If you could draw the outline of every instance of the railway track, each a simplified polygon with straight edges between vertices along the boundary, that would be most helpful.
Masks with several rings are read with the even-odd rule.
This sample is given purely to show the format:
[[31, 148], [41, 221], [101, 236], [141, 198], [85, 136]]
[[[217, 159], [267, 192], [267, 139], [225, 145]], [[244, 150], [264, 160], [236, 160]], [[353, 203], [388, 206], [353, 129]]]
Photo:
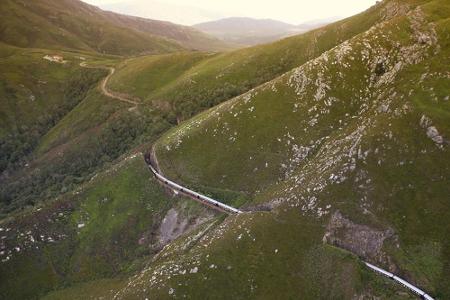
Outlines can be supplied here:
[[[231, 214], [238, 214], [242, 213], [242, 211], [196, 192], [191, 190], [176, 183], [170, 180], [158, 172], [152, 163], [151, 156], [146, 154], [145, 159], [149, 169], [160, 183], [167, 187], [173, 191], [177, 194], [182, 194], [200, 202], [205, 205], [217, 210]], [[385, 270], [367, 262], [363, 261], [366, 266], [370, 269], [378, 274], [389, 278], [402, 285], [418, 296], [422, 299], [429, 300], [436, 300], [419, 288], [392, 273]]]
[[414, 293], [418, 295], [421, 299], [430, 300], [434, 300], [434, 299], [422, 290], [403, 279], [385, 270], [378, 267], [367, 262], [364, 262], [367, 267], [381, 275], [389, 278], [404, 286]]
[[177, 194], [182, 194], [191, 198], [197, 201], [214, 209], [231, 214], [238, 214], [242, 213], [242, 211], [223, 203], [189, 189], [178, 184], [165, 177], [158, 172], [152, 164], [151, 160], [149, 155], [145, 155], [145, 160], [150, 170], [159, 182], [173, 191]]

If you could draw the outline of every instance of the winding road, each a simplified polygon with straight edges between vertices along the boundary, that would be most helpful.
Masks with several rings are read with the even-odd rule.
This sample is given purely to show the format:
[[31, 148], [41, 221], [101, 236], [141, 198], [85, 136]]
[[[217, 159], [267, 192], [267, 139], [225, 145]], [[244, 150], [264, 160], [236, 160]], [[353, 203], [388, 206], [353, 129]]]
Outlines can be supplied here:
[[115, 68], [111, 67], [103, 66], [92, 66], [88, 65], [84, 62], [83, 62], [79, 64], [82, 67], [92, 69], [99, 69], [108, 70], [109, 74], [103, 79], [100, 85], [100, 88], [103, 94], [108, 97], [130, 104], [134, 105], [135, 107], [139, 105], [140, 104], [140, 100], [138, 98], [125, 94], [112, 91], [107, 88], [108, 83], [110, 79], [114, 74], [115, 72]]

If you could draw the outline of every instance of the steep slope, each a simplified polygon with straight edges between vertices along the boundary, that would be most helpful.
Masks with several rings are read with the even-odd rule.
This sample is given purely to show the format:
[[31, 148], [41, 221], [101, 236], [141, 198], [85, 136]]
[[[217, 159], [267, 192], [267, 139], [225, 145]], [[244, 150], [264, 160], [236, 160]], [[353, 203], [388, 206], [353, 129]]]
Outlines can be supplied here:
[[[279, 78], [200, 115], [172, 130], [157, 145], [157, 155], [163, 172], [169, 177], [193, 185], [198, 184], [248, 193], [249, 201], [276, 208], [271, 214], [281, 222], [294, 222], [287, 216], [291, 213], [302, 219], [312, 218], [327, 229], [322, 231], [323, 240], [397, 272], [443, 299], [450, 297], [448, 270], [450, 265], [449, 238], [448, 179], [450, 175], [448, 85], [450, 5], [445, 1], [428, 1], [416, 8], [406, 9], [408, 1], [400, 1], [398, 7], [408, 12], [383, 22]], [[254, 278], [255, 285], [262, 287], [265, 280]], [[234, 226], [224, 227], [225, 234], [232, 234]], [[319, 245], [323, 241], [316, 236], [315, 243]], [[174, 288], [173, 281], [162, 279]], [[259, 230], [268, 229], [261, 224]]]
[[[0, 221], [0, 281], [1, 297], [12, 299], [34, 298], [56, 289], [63, 289], [48, 295], [49, 299], [83, 299], [91, 296], [124, 299], [161, 299], [179, 297], [203, 298], [206, 292], [212, 298], [302, 298], [307, 299], [354, 298], [411, 299], [403, 288], [368, 271], [361, 263], [358, 256], [393, 270], [439, 298], [448, 298], [448, 223], [445, 180], [448, 176], [448, 91], [448, 5], [443, 1], [391, 1], [384, 1], [363, 14], [310, 34], [269, 45], [221, 55], [182, 53], [121, 61], [109, 87], [142, 98], [143, 102], [136, 107], [103, 96], [98, 88], [90, 88], [82, 100], [40, 139], [29, 168], [23, 168], [5, 186], [23, 201], [18, 206], [39, 203]], [[271, 212], [257, 212], [211, 221], [182, 236], [154, 256], [154, 233], [158, 234], [162, 220], [173, 218], [172, 207], [181, 214], [180, 224], [191, 223], [204, 214], [187, 202], [169, 197], [151, 178], [144, 165], [141, 149], [149, 149], [158, 136], [177, 122], [209, 106], [255, 86], [300, 65], [298, 69], [189, 121], [166, 135], [157, 145], [157, 154], [166, 175], [230, 203], [245, 194], [248, 209], [274, 208]], [[112, 66], [120, 62], [115, 58], [90, 57], [86, 63]], [[73, 53], [72, 61], [78, 65], [80, 53]], [[266, 74], [255, 74], [266, 63]], [[60, 195], [56, 203], [43, 201]], [[413, 11], [420, 2], [429, 3]], [[236, 86], [229, 90], [227, 81]]]
[[[93, 92], [66, 117], [53, 127], [41, 140], [32, 157], [26, 160], [30, 166], [8, 175], [6, 183], [1, 190], [5, 210], [11, 210], [48, 199], [73, 187], [84, 180], [101, 165], [112, 161], [129, 149], [138, 145], [139, 141], [153, 140], [157, 134], [183, 119], [200, 111], [205, 108], [250, 88], [255, 84], [274, 78], [282, 70], [293, 67], [296, 62], [303, 63], [338, 43], [342, 37], [351, 36], [379, 19], [388, 17], [386, 4], [375, 7], [364, 14], [336, 24], [316, 33], [266, 46], [234, 52], [230, 55], [208, 55], [197, 53], [185, 53], [162, 56], [144, 57], [127, 60], [120, 64], [108, 87], [112, 90], [130, 94], [145, 101], [137, 110], [129, 111], [130, 108], [110, 101], [97, 92]], [[316, 50], [304, 51], [291, 51], [288, 47], [307, 47]], [[260, 73], [255, 78], [254, 70], [264, 65], [268, 72]], [[118, 61], [106, 62], [112, 65]], [[230, 73], [223, 73], [230, 68]], [[95, 112], [95, 117], [90, 116]]]
[[[149, 181], [150, 175], [142, 158], [142, 153], [135, 153], [122, 159], [112, 167], [100, 172], [86, 184], [82, 185], [75, 192], [66, 194], [44, 207], [36, 208], [12, 220], [0, 222], [1, 239], [0, 246], [0, 299], [34, 299], [42, 296], [49, 291], [79, 282], [92, 281], [127, 274], [139, 269], [143, 262], [149, 260], [167, 243], [183, 232], [214, 217], [212, 213], [193, 203], [167, 196], [156, 182]], [[175, 214], [170, 221], [165, 221], [165, 216]], [[113, 280], [114, 284], [121, 281]], [[163, 223], [166, 228], [162, 230]]]
[[192, 27], [179, 25], [170, 22], [164, 21], [151, 20], [143, 18], [136, 17], [118, 14], [110, 12], [104, 12], [108, 17], [116, 23], [128, 28], [132, 28], [138, 31], [148, 33], [157, 36], [161, 36], [176, 42], [178, 43], [186, 49], [190, 50], [209, 51], [224, 51], [232, 49], [234, 46], [229, 44], [202, 32]]
[[[150, 83], [151, 79], [145, 80], [152, 72], [152, 65], [145, 62], [146, 58], [142, 58], [142, 67], [133, 72], [133, 65], [121, 67], [117, 75], [120, 75], [121, 71], [134, 74], [134, 79], [139, 78], [137, 89], [143, 94], [148, 95], [146, 99], [165, 107], [173, 107], [177, 118], [181, 120], [191, 117], [200, 111], [196, 108], [209, 108], [223, 101], [241, 94], [290, 70], [318, 56], [342, 42], [368, 29], [380, 21], [392, 18], [405, 12], [405, 6], [389, 1], [385, 1], [358, 15], [301, 35], [288, 38], [268, 45], [264, 45], [212, 56], [195, 65], [180, 76], [174, 77], [171, 83], [155, 91]], [[117, 85], [112, 85], [111, 88], [129, 90]], [[414, 5], [420, 1], [410, 1], [408, 5]], [[137, 59], [134, 65], [139, 64]]]
[[[2, 19], [0, 25], [0, 40], [5, 43], [20, 47], [87, 50], [105, 53], [123, 55], [164, 53], [176, 51], [185, 48], [208, 50], [224, 49], [224, 45], [216, 40], [188, 27], [181, 26], [166, 22], [142, 19], [103, 11], [95, 7], [77, 0], [52, 1], [46, 0], [27, 2], [15, 0], [5, 0], [0, 5]], [[25, 24], [22, 19], [28, 20]]]
[[[88, 92], [104, 75], [104, 71], [98, 70], [90, 70], [80, 67], [81, 58], [95, 57], [95, 54], [82, 53], [56, 52], [45, 50], [23, 49], [0, 44], [1, 60], [0, 64], [3, 71], [0, 75], [0, 113], [1, 117], [0, 126], [0, 145], [1, 151], [0, 172], [20, 161], [23, 156], [30, 153], [36, 146], [40, 138], [44, 135], [84, 98]], [[61, 62], [54, 62], [50, 61], [54, 56], [61, 57]], [[102, 57], [105, 62], [112, 57]]]

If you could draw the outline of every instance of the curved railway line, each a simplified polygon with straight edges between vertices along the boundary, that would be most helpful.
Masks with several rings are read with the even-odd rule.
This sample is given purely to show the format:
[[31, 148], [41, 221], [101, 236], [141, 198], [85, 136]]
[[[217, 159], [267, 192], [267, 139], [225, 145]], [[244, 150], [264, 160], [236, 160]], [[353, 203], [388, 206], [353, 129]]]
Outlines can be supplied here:
[[400, 284], [404, 286], [414, 293], [418, 295], [421, 299], [430, 300], [434, 300], [434, 299], [422, 290], [403, 279], [385, 270], [378, 267], [367, 262], [364, 262], [367, 267], [376, 272], [395, 281]]
[[[199, 202], [216, 210], [230, 214], [241, 214], [243, 211], [206, 196], [175, 183], [158, 172], [152, 163], [151, 155], [146, 153], [145, 160], [149, 169], [155, 177], [158, 182], [172, 190], [176, 194], [181, 194], [189, 197]], [[404, 286], [422, 299], [429, 300], [436, 300], [419, 288], [399, 277], [389, 272], [374, 265], [364, 261], [364, 263], [369, 269], [383, 276], [387, 277]], [[99, 68], [108, 69], [109, 73], [102, 82], [100, 87], [104, 95], [131, 104], [137, 105], [140, 104], [136, 100], [126, 96], [112, 92], [107, 89], [107, 83], [116, 70], [111, 67], [95, 67], [89, 66], [85, 63], [81, 63], [80, 66], [87, 68]], [[156, 157], [153, 152], [154, 148], [152, 152], [156, 161]]]
[[[239, 214], [244, 212], [240, 210], [203, 195], [180, 185], [172, 181], [159, 173], [153, 165], [152, 162], [151, 155], [146, 153], [145, 160], [149, 169], [155, 177], [159, 182], [173, 191], [177, 194], [182, 194], [191, 198], [197, 201], [214, 209], [231, 214]], [[366, 266], [373, 271], [381, 275], [389, 278], [402, 285], [418, 296], [422, 299], [429, 300], [436, 300], [419, 288], [392, 273], [385, 270], [367, 262], [363, 261]]]
[[146, 155], [145, 160], [150, 170], [158, 181], [175, 192], [176, 194], [180, 193], [204, 204], [214, 209], [231, 214], [238, 214], [242, 213], [242, 211], [206, 196], [189, 189], [178, 184], [165, 177], [158, 172], [152, 164], [151, 160], [150, 155]]

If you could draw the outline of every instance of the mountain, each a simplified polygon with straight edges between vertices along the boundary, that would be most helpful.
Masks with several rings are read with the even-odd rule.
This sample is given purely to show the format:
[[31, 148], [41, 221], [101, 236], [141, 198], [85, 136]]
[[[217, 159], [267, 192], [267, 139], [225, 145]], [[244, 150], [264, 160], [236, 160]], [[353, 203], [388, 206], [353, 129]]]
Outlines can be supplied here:
[[102, 9], [140, 17], [153, 19], [171, 21], [178, 24], [189, 25], [209, 20], [223, 18], [223, 13], [212, 11], [189, 5], [169, 3], [165, 1], [151, 0], [127, 0], [125, 1], [115, 1], [111, 3], [99, 4]]
[[[103, 11], [96, 7], [77, 0], [67, 0], [57, 1], [41, 0], [29, 2], [17, 0], [5, 0], [0, 5], [2, 19], [0, 23], [0, 41], [14, 46], [23, 47], [62, 49], [73, 49], [120, 55], [128, 55], [148, 53], [163, 53], [177, 51], [182, 49], [215, 50], [227, 48], [224, 44], [191, 28], [166, 22], [150, 20], [122, 15]], [[23, 22], [24, 17], [28, 22]]]
[[[366, 291], [334, 289], [327, 282], [358, 281], [358, 276], [344, 274], [327, 249], [340, 249], [398, 274], [421, 287], [439, 300], [450, 297], [448, 269], [450, 265], [449, 238], [449, 207], [450, 143], [448, 78], [450, 18], [450, 5], [444, 1], [418, 1], [384, 1], [385, 13], [392, 18], [383, 21], [275, 79], [229, 101], [200, 114], [171, 131], [158, 141], [155, 154], [164, 175], [184, 185], [246, 193], [250, 206], [272, 211], [234, 217], [202, 241], [196, 250], [177, 261], [182, 269], [200, 268], [199, 275], [174, 276], [170, 270], [157, 278], [178, 294], [201, 295], [191, 288], [202, 282], [202, 275], [225, 295], [225, 280], [220, 273], [231, 267], [228, 277], [235, 289], [249, 293], [249, 298], [295, 298], [294, 287], [267, 295], [276, 288], [283, 272], [285, 282], [295, 281], [298, 291], [305, 299], [370, 298], [377, 297], [377, 287]], [[131, 288], [123, 288], [121, 296], [152, 294], [160, 284], [152, 284], [151, 273], [166, 269], [157, 265], [148, 268], [139, 279], [130, 279]], [[240, 266], [245, 262], [254, 270], [239, 277]], [[383, 299], [402, 299], [400, 295], [378, 295]], [[211, 265], [218, 265], [218, 272], [207, 268]], [[255, 288], [252, 295], [248, 282]]]
[[[204, 298], [225, 299], [415, 299], [404, 287], [367, 269], [363, 261], [371, 262], [410, 281], [437, 299], [449, 299], [449, 190], [449, 125], [448, 84], [450, 5], [445, 0], [385, 0], [356, 16], [278, 42], [222, 53], [190, 51], [126, 58], [85, 51], [23, 48], [0, 44], [0, 116], [1, 173], [0, 180], [0, 298], [11, 299], [139, 299]], [[149, 171], [143, 156], [151, 152], [164, 175], [181, 184], [245, 211], [238, 215], [225, 215], [163, 188]]]
[[325, 25], [325, 23], [320, 24], [304, 24], [297, 26], [279, 21], [268, 19], [258, 19], [239, 17], [232, 17], [209, 22], [201, 23], [193, 26], [193, 27], [218, 38], [226, 42], [246, 46], [266, 43], [277, 40], [281, 38], [297, 34]]

